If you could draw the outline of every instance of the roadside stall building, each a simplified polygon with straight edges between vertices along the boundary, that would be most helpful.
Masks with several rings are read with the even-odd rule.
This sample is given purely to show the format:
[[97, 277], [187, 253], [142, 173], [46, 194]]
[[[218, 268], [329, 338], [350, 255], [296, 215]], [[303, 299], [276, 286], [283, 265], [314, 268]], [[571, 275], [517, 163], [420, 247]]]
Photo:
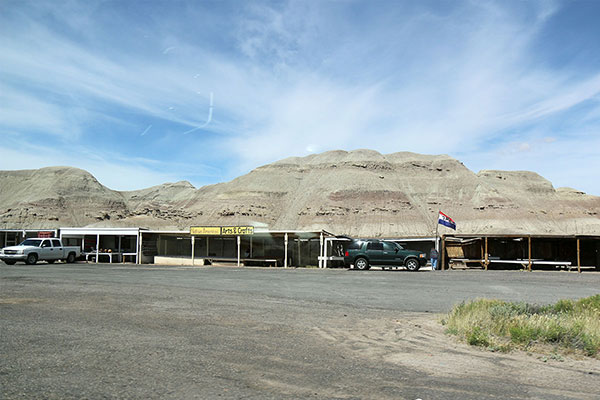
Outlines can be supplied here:
[[579, 271], [587, 269], [598, 269], [600, 265], [600, 236], [582, 235], [463, 235], [455, 234], [442, 236], [442, 268], [470, 268], [495, 269], [520, 268], [530, 270], [534, 269], [563, 268], [570, 269], [575, 268]]
[[159, 264], [173, 264], [202, 265], [224, 263], [233, 263], [237, 265], [256, 266], [262, 265], [277, 266], [299, 266], [318, 265], [322, 256], [324, 239], [333, 235], [324, 231], [280, 231], [260, 230], [250, 226], [209, 226], [205, 227], [193, 227], [188, 231], [140, 231], [141, 261]]
[[80, 246], [83, 257], [88, 261], [101, 262], [121, 262], [128, 261], [139, 263], [139, 244], [140, 232], [144, 232], [144, 228], [60, 228], [60, 238], [65, 246]]

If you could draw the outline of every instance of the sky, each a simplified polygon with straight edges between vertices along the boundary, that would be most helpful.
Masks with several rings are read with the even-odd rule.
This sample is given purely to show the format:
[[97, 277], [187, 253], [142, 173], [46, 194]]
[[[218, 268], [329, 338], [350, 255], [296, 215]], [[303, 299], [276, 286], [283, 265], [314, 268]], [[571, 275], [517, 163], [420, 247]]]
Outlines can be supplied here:
[[385, 154], [402, 151], [451, 155], [475, 172], [483, 169], [528, 170], [537, 172], [558, 187], [567, 186], [600, 196], [600, 1], [400, 1], [122, 1], [0, 0], [0, 170], [27, 169], [58, 165], [78, 167], [89, 171], [103, 184], [115, 190], [132, 190], [186, 179], [197, 187], [228, 181], [255, 168], [283, 158], [335, 150], [373, 149]]

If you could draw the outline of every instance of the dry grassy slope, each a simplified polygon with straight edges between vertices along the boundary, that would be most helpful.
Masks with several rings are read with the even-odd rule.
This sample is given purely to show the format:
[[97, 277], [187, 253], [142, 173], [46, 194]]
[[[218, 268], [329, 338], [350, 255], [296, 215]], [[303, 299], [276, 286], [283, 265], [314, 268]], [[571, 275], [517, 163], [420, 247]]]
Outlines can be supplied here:
[[[0, 171], [0, 226], [42, 226], [47, 227], [71, 225], [124, 226], [142, 226], [167, 229], [187, 229], [190, 225], [209, 224], [244, 224], [263, 225], [273, 229], [325, 229], [341, 234], [376, 236], [428, 235], [434, 233], [437, 211], [441, 209], [456, 220], [459, 227], [458, 232], [586, 234], [600, 234], [600, 198], [565, 188], [555, 190], [550, 182], [535, 173], [523, 171], [483, 171], [475, 174], [458, 161], [446, 155], [431, 156], [405, 152], [384, 155], [371, 150], [357, 150], [352, 152], [334, 151], [300, 158], [294, 157], [261, 167], [231, 181], [196, 189], [187, 182], [170, 183], [133, 192], [115, 192], [104, 187], [85, 171], [61, 168], [48, 168], [36, 171]], [[19, 208], [28, 207], [27, 213], [15, 214]], [[63, 207], [47, 208], [41, 201]], [[61, 184], [51, 185], [51, 179], [62, 180]]]

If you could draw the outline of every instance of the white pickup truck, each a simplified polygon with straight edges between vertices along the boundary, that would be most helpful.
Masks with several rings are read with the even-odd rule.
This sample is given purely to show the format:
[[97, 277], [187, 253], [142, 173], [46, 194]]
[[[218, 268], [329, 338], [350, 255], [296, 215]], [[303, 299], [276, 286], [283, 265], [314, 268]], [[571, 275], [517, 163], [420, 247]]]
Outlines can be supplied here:
[[22, 261], [30, 265], [36, 264], [39, 261], [46, 261], [52, 263], [58, 260], [63, 260], [69, 263], [73, 263], [80, 254], [80, 248], [76, 246], [63, 246], [61, 240], [56, 238], [48, 238], [46, 239], [36, 238], [27, 239], [17, 246], [6, 247], [0, 250], [0, 259], [9, 265], [13, 265], [18, 261]]

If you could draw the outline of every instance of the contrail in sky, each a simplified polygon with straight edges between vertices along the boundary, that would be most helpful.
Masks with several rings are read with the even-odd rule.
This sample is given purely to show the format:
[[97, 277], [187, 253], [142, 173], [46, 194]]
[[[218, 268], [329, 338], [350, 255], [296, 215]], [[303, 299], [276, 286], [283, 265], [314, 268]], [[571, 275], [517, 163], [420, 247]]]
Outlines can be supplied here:
[[143, 136], [151, 129], [152, 125], [149, 125], [141, 134], [140, 136]]
[[208, 118], [206, 122], [200, 126], [197, 127], [189, 130], [183, 133], [184, 135], [187, 134], [191, 133], [197, 130], [201, 129], [205, 127], [212, 121], [213, 107], [213, 92], [211, 92], [210, 95], [210, 102]]

